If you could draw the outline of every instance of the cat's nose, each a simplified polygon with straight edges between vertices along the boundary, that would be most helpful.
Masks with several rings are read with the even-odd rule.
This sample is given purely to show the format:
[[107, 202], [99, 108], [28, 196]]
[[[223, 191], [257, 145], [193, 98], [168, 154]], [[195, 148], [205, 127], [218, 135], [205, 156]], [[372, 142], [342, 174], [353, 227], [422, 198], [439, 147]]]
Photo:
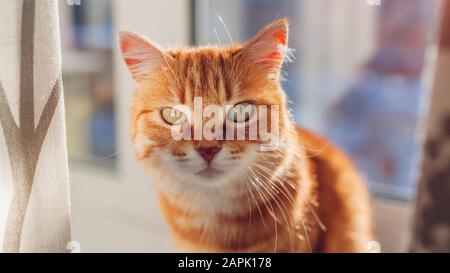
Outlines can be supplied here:
[[216, 154], [219, 153], [222, 148], [218, 146], [211, 146], [207, 147], [203, 146], [201, 146], [196, 149], [199, 154], [209, 163], [213, 160]]

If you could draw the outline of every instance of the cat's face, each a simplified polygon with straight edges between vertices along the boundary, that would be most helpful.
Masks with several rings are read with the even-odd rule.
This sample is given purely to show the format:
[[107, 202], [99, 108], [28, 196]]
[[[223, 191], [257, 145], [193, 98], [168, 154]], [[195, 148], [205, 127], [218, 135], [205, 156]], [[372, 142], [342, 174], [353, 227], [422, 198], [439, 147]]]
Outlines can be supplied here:
[[[287, 121], [284, 94], [280, 86], [280, 69], [286, 56], [287, 32], [287, 20], [280, 20], [266, 27], [246, 44], [223, 49], [214, 47], [189, 49], [161, 50], [142, 37], [128, 32], [120, 33], [120, 45], [126, 62], [136, 83], [136, 87], [132, 109], [132, 137], [138, 158], [154, 171], [173, 176], [183, 183], [195, 183], [207, 185], [219, 185], [249, 174], [253, 165], [275, 158], [264, 158], [269, 152], [261, 151], [261, 145], [270, 141], [259, 133], [253, 139], [249, 137], [250, 126], [255, 125], [259, 131], [260, 105], [267, 106], [267, 116], [268, 131], [278, 130], [279, 138], [283, 138]], [[226, 132], [236, 132], [240, 129], [247, 133], [245, 140], [229, 139]], [[205, 112], [197, 114], [200, 99], [201, 105], [200, 111], [207, 110], [209, 105], [222, 112], [209, 115]], [[175, 129], [179, 131], [184, 129], [184, 139], [176, 139], [173, 133]], [[204, 126], [214, 118], [214, 125], [210, 131], [205, 131]], [[204, 136], [209, 132], [219, 133], [212, 138]], [[270, 112], [277, 107], [278, 112]], [[269, 128], [273, 124], [278, 128]]]

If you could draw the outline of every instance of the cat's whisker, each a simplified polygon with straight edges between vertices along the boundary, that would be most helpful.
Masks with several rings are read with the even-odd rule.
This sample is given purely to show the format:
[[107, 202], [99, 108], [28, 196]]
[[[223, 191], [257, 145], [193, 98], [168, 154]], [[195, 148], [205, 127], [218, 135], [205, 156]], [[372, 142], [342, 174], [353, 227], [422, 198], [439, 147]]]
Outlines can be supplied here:
[[[285, 219], [286, 223], [290, 222], [290, 230], [289, 227], [286, 227], [290, 235], [291, 245], [291, 250], [293, 246], [293, 232], [292, 230], [294, 226], [294, 223], [292, 217], [292, 213], [289, 213], [288, 205], [287, 207], [284, 202], [278, 195], [281, 192], [288, 200], [291, 204], [293, 209], [295, 209], [295, 205], [291, 200], [281, 189], [277, 187], [276, 183], [273, 181], [267, 178], [264, 173], [261, 173], [262, 170], [258, 171], [257, 169], [253, 168], [252, 169], [260, 174], [267, 179], [268, 182], [272, 185], [276, 186], [279, 190], [274, 193], [275, 201], [277, 205], [280, 209]], [[286, 217], [286, 216], [283, 210], [280, 205], [276, 199], [280, 201], [285, 209], [286, 209], [287, 213], [290, 217]], [[261, 186], [268, 188], [266, 184]], [[254, 164], [255, 167], [257, 167], [257, 164]], [[289, 218], [289, 221], [286, 219]]]
[[[282, 214], [286, 224], [289, 224], [285, 227], [289, 234], [290, 238], [291, 250], [293, 247], [293, 232], [292, 230], [294, 225], [293, 224], [292, 215], [289, 211], [288, 207], [285, 204], [283, 200], [279, 197], [277, 193], [273, 193], [273, 200], [276, 204], [280, 210]], [[267, 187], [268, 186], [261, 183], [260, 182], [261, 187], [267, 191], [267, 192], [271, 191], [271, 189]], [[286, 214], [285, 212], [278, 201], [279, 200], [280, 201], [286, 211]], [[286, 216], [287, 213], [289, 217]]]
[[[302, 224], [304, 227], [306, 238], [308, 242], [309, 246], [310, 244], [310, 242], [307, 230], [303, 220], [301, 216], [299, 220], [302, 221]], [[322, 229], [326, 228], [315, 213], [315, 211], [312, 212], [315, 214], [316, 221], [318, 222], [320, 228]], [[297, 206], [294, 203], [293, 197], [290, 194], [289, 197], [285, 195], [285, 196], [294, 208]], [[259, 165], [260, 167], [264, 167], [265, 166]], [[285, 187], [284, 184], [280, 184], [284, 187]], [[284, 195], [284, 191], [279, 190], [283, 193]], [[310, 250], [312, 251], [311, 247], [310, 245]], [[263, 171], [262, 169], [261, 171]], [[288, 192], [289, 194], [289, 191]]]
[[[292, 182], [283, 178], [284, 177], [277, 177], [277, 180], [291, 185], [294, 190], [296, 187], [296, 185]], [[266, 171], [262, 170], [260, 171], [264, 171], [267, 175], [271, 175], [269, 174], [273, 171], [264, 166], [256, 162], [252, 164], [256, 165], [254, 166], [260, 167], [264, 169], [266, 169]], [[274, 165], [274, 163], [268, 162], [265, 163], [267, 164]], [[279, 164], [278, 164], [275, 166], [279, 166]]]
[[216, 14], [217, 16], [219, 21], [220, 21], [224, 28], [228, 36], [228, 37], [230, 44], [234, 44], [234, 41], [233, 41], [231, 33], [225, 23], [222, 17], [217, 13]]
[[[176, 77], [176, 76], [175, 72], [173, 68], [169, 62], [167, 58], [166, 54], [162, 54], [162, 57], [166, 65], [168, 70], [170, 71], [172, 76], [174, 79], [178, 79], [180, 77]], [[164, 71], [166, 71], [165, 69]]]
[[[308, 232], [308, 231], [304, 222], [303, 217], [302, 218], [301, 216], [297, 218], [302, 222], [302, 225], [304, 230], [306, 239], [308, 244], [309, 250], [311, 253], [312, 251], [312, 247]], [[295, 208], [296, 207], [293, 203], [293, 207]]]
[[[307, 155], [305, 153], [301, 153], [297, 151], [287, 151], [283, 149], [280, 149], [276, 151], [279, 152], [285, 155], [286, 154], [291, 153], [295, 155], [300, 156], [304, 158], [312, 158], [317, 156], [321, 154], [326, 151], [326, 150], [330, 144], [328, 141], [326, 145], [321, 149], [320, 150], [318, 149], [317, 148], [316, 153]], [[283, 155], [279, 155], [281, 156], [266, 153], [260, 152], [261, 156], [270, 156], [275, 158], [278, 157], [283, 157]], [[306, 150], [314, 151], [314, 149], [304, 146], [302, 147]]]
[[311, 200], [310, 202], [314, 207], [318, 208], [319, 206], [319, 202], [315, 200]]
[[128, 143], [117, 149], [112, 153], [95, 159], [98, 160], [104, 160], [109, 159], [118, 155], [126, 151], [131, 147], [134, 145], [132, 143]]
[[[254, 186], [253, 187], [258, 193], [267, 210], [270, 212], [270, 211], [267, 205], [267, 198], [265, 198], [265, 195], [261, 193], [261, 192], [258, 188], [254, 183], [254, 178], [250, 177], [247, 175], [250, 186]], [[275, 234], [274, 247], [274, 253], [275, 253], [277, 248], [278, 242], [277, 220], [274, 215], [273, 211], [273, 207], [272, 210], [272, 214], [269, 214], [273, 217], [274, 221]], [[255, 198], [253, 194], [251, 189], [250, 188], [250, 192], [254, 199], [263, 222], [264, 229], [266, 230], [266, 227], [264, 218], [262, 214], [262, 212], [259, 206], [259, 203]]]
[[221, 40], [215, 27], [212, 28], [214, 29], [212, 29], [215, 35], [220, 47], [221, 47], [223, 46]]
[[[263, 200], [265, 206], [267, 210], [274, 220], [275, 238], [274, 249], [274, 253], [276, 253], [278, 242], [278, 219], [277, 219], [272, 206], [269, 199], [266, 196], [257, 186], [254, 181], [251, 181], [251, 183], [260, 195], [260, 196]], [[271, 211], [272, 213], [269, 212]], [[270, 206], [270, 210], [269, 208]]]
[[300, 220], [303, 227], [303, 231], [304, 230], [307, 243], [308, 244], [309, 252], [312, 253], [312, 246], [309, 236], [308, 231], [306, 227], [305, 223], [302, 217], [297, 218]]
[[252, 212], [253, 208], [251, 204], [249, 193], [249, 191], [248, 187], [246, 183], [243, 183], [243, 185], [244, 185], [247, 198], [249, 210], [249, 220], [248, 227], [249, 231], [251, 229], [252, 221]]
[[[285, 192], [280, 188], [278, 186], [276, 182], [270, 179], [267, 179], [268, 182], [277, 189], [278, 189], [278, 192], [280, 192], [287, 198], [291, 205], [295, 208], [295, 201], [292, 195], [288, 196], [287, 196]], [[254, 162], [254, 166], [257, 167], [261, 168], [265, 168], [265, 166], [255, 163]], [[259, 170], [255, 169], [253, 170], [268, 174], [267, 171], [265, 171], [261, 169]], [[277, 178], [277, 180], [280, 179], [282, 182], [283, 180], [283, 178], [281, 177], [279, 178]], [[269, 169], [266, 170], [270, 171]], [[289, 191], [288, 194], [290, 194]]]
[[[291, 251], [293, 248], [293, 241], [294, 231], [293, 233], [294, 223], [293, 218], [291, 213], [289, 213], [289, 209], [288, 208], [282, 199], [278, 196], [279, 192], [275, 191], [274, 193], [274, 189], [271, 189], [266, 185], [259, 181], [258, 181], [262, 187], [264, 189], [273, 197], [276, 204], [279, 208], [287, 224], [290, 223], [290, 226], [286, 226], [287, 231], [289, 232], [291, 245]], [[274, 182], [268, 179], [265, 175], [258, 172], [261, 175], [266, 178], [269, 183], [274, 184]], [[285, 212], [278, 201], [280, 201], [286, 211], [286, 213]], [[282, 192], [286, 198], [290, 201], [290, 199], [287, 195]], [[292, 202], [289, 203], [291, 203], [293, 207], [292, 207], [294, 210], [295, 206]], [[254, 168], [250, 168], [254, 171], [258, 171], [258, 170]], [[273, 194], [273, 195], [269, 193], [270, 190]], [[291, 217], [287, 217], [286, 214], [290, 216]]]
[[326, 226], [323, 223], [320, 219], [317, 214], [313, 208], [309, 203], [306, 203], [306, 204], [309, 208], [313, 215], [313, 216], [315, 219], [317, 223], [322, 230], [322, 231], [326, 232], [327, 230]]
[[[263, 215], [260, 206], [259, 208], [259, 203], [257, 199], [255, 197], [252, 190], [250, 188], [249, 192], [251, 195], [256, 205], [259, 212], [264, 229], [266, 229], [266, 223], [265, 223]], [[246, 172], [242, 172], [246, 175], [248, 181], [251, 181], [252, 180], [251, 177], [250, 178]]]

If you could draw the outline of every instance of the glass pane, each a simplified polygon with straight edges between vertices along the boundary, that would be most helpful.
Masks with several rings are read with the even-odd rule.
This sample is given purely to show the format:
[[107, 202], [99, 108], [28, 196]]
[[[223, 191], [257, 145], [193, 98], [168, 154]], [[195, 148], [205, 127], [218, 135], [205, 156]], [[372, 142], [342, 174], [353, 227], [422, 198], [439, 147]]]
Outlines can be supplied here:
[[[261, 0], [234, 0], [224, 1], [214, 0], [209, 2], [199, 1], [197, 11], [208, 14], [198, 14], [197, 18], [207, 17], [207, 27], [197, 27], [198, 43], [207, 42], [225, 44], [232, 40], [245, 41], [266, 24], [278, 18], [288, 17], [290, 21], [290, 36], [289, 45], [296, 50], [296, 62], [285, 66], [286, 76], [284, 87], [290, 98], [295, 120], [301, 125], [327, 136], [351, 155], [361, 171], [365, 174], [374, 193], [397, 198], [411, 198], [415, 188], [415, 163], [417, 159], [416, 129], [423, 112], [420, 107], [426, 97], [421, 82], [426, 46], [435, 32], [435, 22], [438, 0], [421, 1], [382, 0], [380, 5], [368, 5], [377, 1], [348, 0], [340, 1], [314, 0], [283, 0], [279, 1]], [[228, 29], [222, 25], [221, 21], [225, 22]]]
[[79, 5], [69, 5], [63, 2], [60, 6], [62, 17], [61, 28], [63, 60], [63, 75], [65, 95], [69, 155], [72, 161], [78, 161], [111, 167], [115, 167], [115, 159], [113, 155], [115, 150], [115, 129], [112, 80], [112, 50], [113, 38], [111, 0], [97, 0], [95, 1], [84, 1]]

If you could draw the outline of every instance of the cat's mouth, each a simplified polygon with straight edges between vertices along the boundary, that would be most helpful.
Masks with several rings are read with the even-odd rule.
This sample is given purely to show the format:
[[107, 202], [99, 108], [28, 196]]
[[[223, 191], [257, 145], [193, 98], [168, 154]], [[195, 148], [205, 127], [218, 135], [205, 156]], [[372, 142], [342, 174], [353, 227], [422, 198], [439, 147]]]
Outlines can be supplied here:
[[200, 171], [195, 173], [197, 175], [203, 178], [213, 178], [221, 175], [225, 172], [220, 171], [215, 169], [209, 165], [209, 166], [204, 169]]

